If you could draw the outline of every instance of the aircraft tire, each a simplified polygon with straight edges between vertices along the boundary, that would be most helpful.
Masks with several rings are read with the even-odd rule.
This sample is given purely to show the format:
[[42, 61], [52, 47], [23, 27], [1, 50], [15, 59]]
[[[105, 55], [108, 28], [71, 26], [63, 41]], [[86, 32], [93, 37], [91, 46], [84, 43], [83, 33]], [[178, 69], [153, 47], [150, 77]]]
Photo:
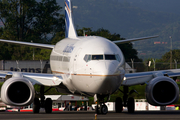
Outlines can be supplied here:
[[33, 104], [33, 113], [39, 113], [40, 107], [40, 102], [38, 98], [35, 98]]
[[121, 113], [123, 108], [122, 101], [123, 100], [119, 97], [117, 97], [115, 103], [115, 109], [116, 113]]
[[101, 114], [106, 115], [108, 113], [108, 109], [106, 105], [104, 104], [105, 105], [101, 105], [100, 110], [101, 110]]
[[135, 105], [134, 98], [130, 97], [129, 99], [128, 97], [128, 103], [127, 104], [129, 114], [130, 113], [134, 113], [135, 109]]
[[45, 112], [48, 113], [52, 113], [52, 99], [51, 98], [47, 98], [45, 102]]

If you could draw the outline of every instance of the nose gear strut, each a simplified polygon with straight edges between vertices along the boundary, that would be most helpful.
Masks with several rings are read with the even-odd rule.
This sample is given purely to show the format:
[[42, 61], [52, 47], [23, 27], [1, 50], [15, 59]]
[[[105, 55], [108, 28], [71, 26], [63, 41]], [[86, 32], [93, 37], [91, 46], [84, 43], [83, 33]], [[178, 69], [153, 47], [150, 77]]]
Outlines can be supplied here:
[[[96, 111], [95, 109], [97, 115], [98, 114], [104, 114], [104, 115], [108, 113], [108, 108], [105, 103], [104, 100], [105, 96], [106, 97], [108, 96], [98, 95], [97, 94], [98, 101], [96, 107]], [[99, 103], [99, 104], [98, 105], [98, 103]]]

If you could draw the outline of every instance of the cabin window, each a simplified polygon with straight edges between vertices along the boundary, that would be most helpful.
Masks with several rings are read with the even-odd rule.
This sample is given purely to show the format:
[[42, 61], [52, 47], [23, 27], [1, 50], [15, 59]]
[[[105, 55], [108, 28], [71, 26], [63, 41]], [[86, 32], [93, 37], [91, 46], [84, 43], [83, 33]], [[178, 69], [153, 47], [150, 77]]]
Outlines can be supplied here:
[[70, 62], [70, 57], [68, 57], [64, 56], [63, 61], [64, 62]]
[[62, 61], [62, 58], [64, 57], [60, 56], [59, 56], [58, 60], [61, 61]]
[[70, 62], [70, 57], [69, 56], [65, 57], [67, 56], [62, 57], [64, 56], [51, 56], [51, 58], [50, 59], [54, 61], [61, 61], [66, 62]]

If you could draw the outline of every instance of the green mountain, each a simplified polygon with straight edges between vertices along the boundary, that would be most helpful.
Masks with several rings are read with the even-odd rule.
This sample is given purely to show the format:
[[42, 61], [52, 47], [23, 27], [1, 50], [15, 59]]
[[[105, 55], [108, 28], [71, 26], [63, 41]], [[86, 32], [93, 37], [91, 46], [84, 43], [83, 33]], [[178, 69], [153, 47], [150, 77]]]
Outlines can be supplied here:
[[[98, 30], [96, 29], [101, 28], [108, 29], [112, 33], [117, 33], [121, 35], [121, 37], [128, 38], [140, 37], [147, 36], [156, 35], [160, 35], [159, 38], [143, 41], [134, 42], [133, 44], [135, 49], [139, 52], [138, 56], [143, 59], [152, 58], [159, 58], [166, 52], [170, 51], [170, 41], [169, 36], [172, 36], [173, 49], [178, 49], [180, 45], [179, 39], [180, 37], [180, 14], [178, 5], [180, 4], [180, 1], [170, 0], [150, 0], [152, 1], [144, 0], [88, 0], [72, 0], [74, 8], [73, 11], [75, 23], [76, 27], [80, 28], [84, 27], [88, 27], [94, 30]], [[63, 0], [60, 0], [59, 3], [63, 8], [64, 5]]]
[[130, 5], [135, 6], [141, 8], [145, 10], [159, 12], [163, 12], [176, 14], [180, 15], [180, 6], [179, 8], [180, 1], [176, 0], [119, 0], [119, 2], [128, 2]]

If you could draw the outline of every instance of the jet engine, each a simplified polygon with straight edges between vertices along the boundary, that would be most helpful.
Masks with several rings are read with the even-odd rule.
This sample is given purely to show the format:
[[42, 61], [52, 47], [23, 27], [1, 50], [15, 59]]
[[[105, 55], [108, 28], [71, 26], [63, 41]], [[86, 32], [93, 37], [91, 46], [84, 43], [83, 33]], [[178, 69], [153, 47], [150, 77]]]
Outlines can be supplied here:
[[34, 101], [35, 96], [35, 92], [34, 87], [30, 81], [22, 77], [13, 77], [5, 81], [1, 88], [1, 98], [3, 102], [9, 105], [16, 106], [26, 106], [30, 104]]
[[168, 77], [162, 76], [158, 76], [160, 77], [157, 77], [151, 80], [146, 87], [146, 97], [148, 102], [152, 105], [156, 106], [160, 106], [169, 105], [177, 102], [179, 98], [179, 88], [176, 82], [172, 79]]

